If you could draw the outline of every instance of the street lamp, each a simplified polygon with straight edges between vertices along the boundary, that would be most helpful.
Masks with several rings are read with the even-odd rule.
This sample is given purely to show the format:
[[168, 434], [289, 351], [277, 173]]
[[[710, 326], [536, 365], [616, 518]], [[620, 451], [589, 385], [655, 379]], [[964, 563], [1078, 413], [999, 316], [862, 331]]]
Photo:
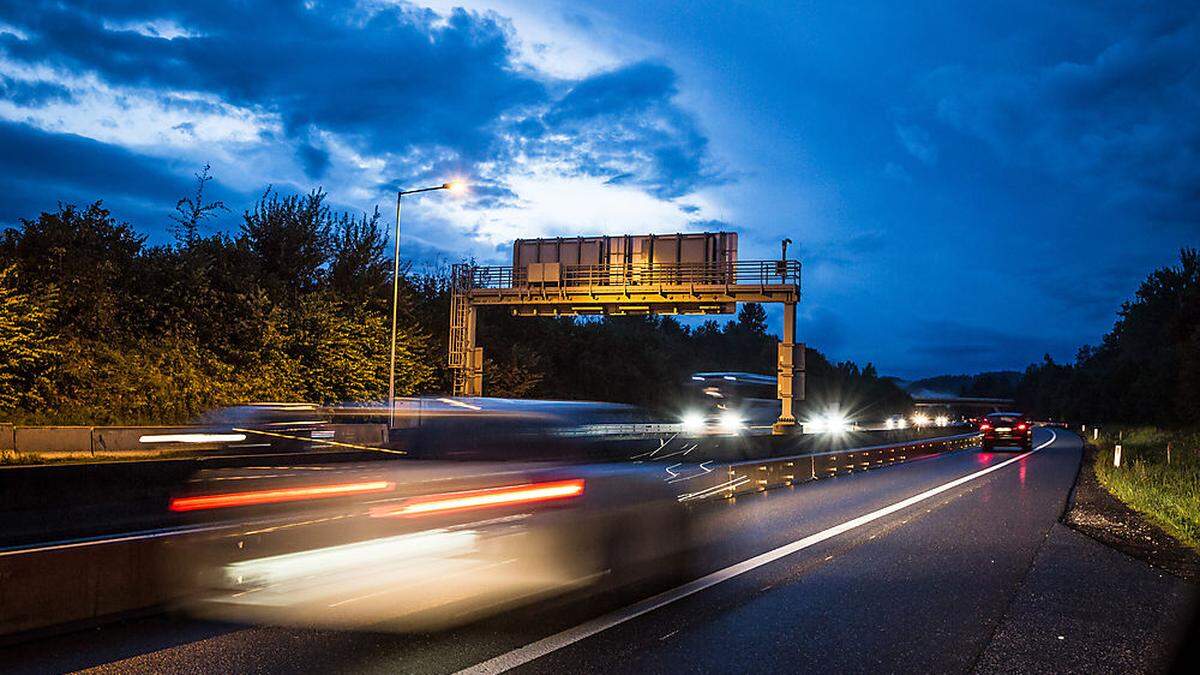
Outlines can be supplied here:
[[439, 190], [446, 190], [453, 193], [460, 193], [465, 190], [465, 182], [454, 180], [438, 186], [407, 190], [400, 190], [397, 194], [395, 227], [394, 236], [394, 248], [393, 291], [391, 315], [390, 363], [389, 372], [389, 429], [394, 428], [395, 408], [395, 373], [399, 280], [400, 262], [399, 258], [401, 205], [403, 196]]

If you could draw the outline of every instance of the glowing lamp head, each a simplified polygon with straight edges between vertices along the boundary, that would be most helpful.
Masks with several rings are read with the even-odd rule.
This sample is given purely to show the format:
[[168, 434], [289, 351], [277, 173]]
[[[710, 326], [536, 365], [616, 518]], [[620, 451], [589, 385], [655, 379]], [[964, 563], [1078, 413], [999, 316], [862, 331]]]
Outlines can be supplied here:
[[465, 192], [467, 187], [465, 182], [461, 180], [453, 180], [446, 183], [441, 187], [454, 194], [461, 194]]

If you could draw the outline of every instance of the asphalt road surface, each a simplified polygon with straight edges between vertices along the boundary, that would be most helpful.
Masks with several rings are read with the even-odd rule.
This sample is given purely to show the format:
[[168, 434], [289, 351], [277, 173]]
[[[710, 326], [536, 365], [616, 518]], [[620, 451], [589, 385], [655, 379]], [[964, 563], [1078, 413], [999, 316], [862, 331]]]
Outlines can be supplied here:
[[798, 670], [939, 672], [972, 670], [994, 636], [1050, 530], [1062, 512], [1080, 462], [1081, 440], [1066, 431], [1038, 430], [1033, 453], [959, 451], [886, 468], [779, 489], [708, 506], [695, 519], [703, 537], [713, 542], [700, 553], [689, 583], [582, 600], [567, 599], [523, 609], [443, 634], [411, 635], [231, 626], [168, 616], [151, 617], [16, 646], [1, 654], [7, 672], [72, 670], [93, 667], [102, 672], [457, 672], [496, 672], [513, 666], [525, 672], [761, 672]]

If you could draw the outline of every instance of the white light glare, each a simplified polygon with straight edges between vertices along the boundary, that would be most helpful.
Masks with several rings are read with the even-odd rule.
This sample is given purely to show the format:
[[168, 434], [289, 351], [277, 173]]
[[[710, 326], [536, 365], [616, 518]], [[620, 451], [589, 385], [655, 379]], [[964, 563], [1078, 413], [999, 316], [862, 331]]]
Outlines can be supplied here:
[[726, 433], [736, 433], [742, 426], [742, 421], [736, 413], [732, 411], [723, 411], [720, 415], [719, 420], [721, 429]]
[[817, 416], [807, 424], [808, 428], [814, 433], [841, 434], [850, 430], [852, 422], [839, 412], [831, 412], [826, 414]]
[[927, 426], [930, 420], [929, 420], [928, 416], [922, 413], [918, 413], [913, 416], [912, 421], [914, 426], [921, 427]]
[[935, 422], [936, 426], [941, 427], [946, 427], [949, 422], [948, 417], [944, 415], [940, 415], [935, 418]]
[[686, 433], [695, 434], [703, 431], [705, 424], [705, 420], [704, 415], [696, 411], [692, 411], [685, 414], [682, 419], [682, 425], [683, 429]]

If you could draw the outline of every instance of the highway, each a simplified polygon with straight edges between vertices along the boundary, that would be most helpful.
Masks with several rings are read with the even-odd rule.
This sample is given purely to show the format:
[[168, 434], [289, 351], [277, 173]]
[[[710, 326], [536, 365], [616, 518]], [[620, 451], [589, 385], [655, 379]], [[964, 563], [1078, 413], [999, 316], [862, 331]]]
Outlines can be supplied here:
[[698, 552], [687, 580], [584, 600], [568, 598], [535, 605], [445, 633], [409, 635], [380, 632], [346, 632], [235, 626], [163, 614], [13, 646], [3, 656], [6, 672], [42, 672], [95, 668], [97, 672], [416, 672], [498, 672], [515, 666], [525, 672], [629, 672], [820, 670], [965, 671], [972, 669], [991, 641], [1048, 534], [1061, 515], [1081, 460], [1081, 441], [1068, 431], [1038, 429], [1033, 453], [961, 451], [703, 505], [693, 518], [699, 539], [710, 543]]

